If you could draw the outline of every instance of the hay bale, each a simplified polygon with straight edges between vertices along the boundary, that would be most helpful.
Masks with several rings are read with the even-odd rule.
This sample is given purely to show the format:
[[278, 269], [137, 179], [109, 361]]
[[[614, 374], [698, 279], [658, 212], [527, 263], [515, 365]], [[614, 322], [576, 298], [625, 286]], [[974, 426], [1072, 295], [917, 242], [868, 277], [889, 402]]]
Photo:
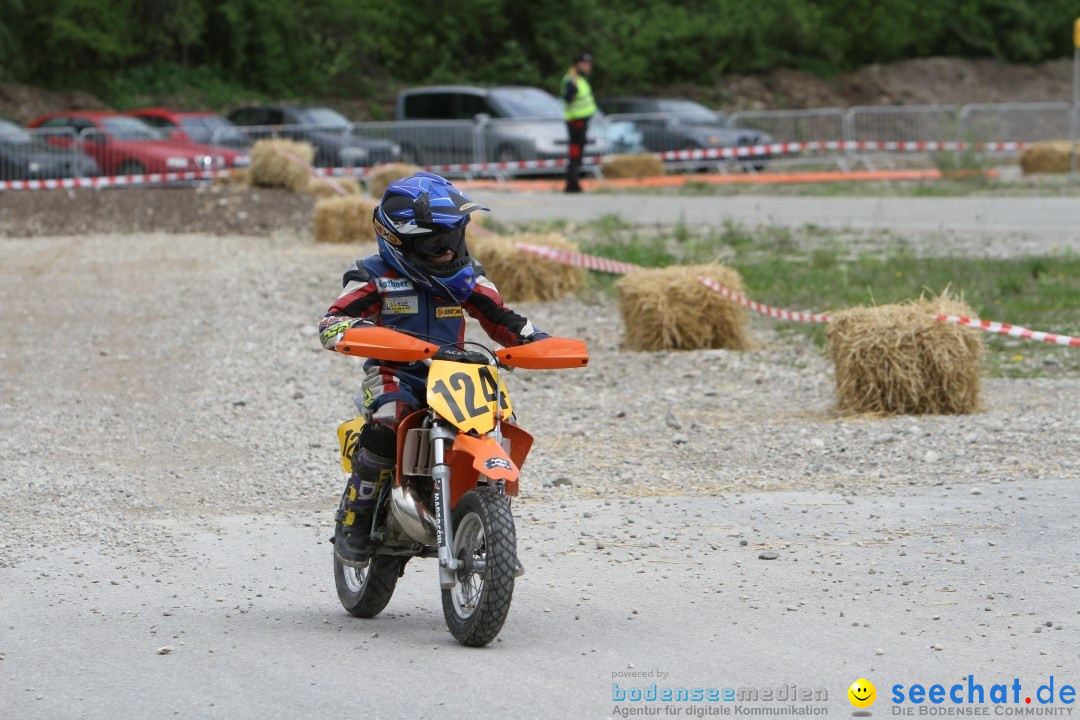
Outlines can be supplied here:
[[521, 242], [558, 248], [578, 253], [578, 247], [558, 234], [522, 234], [505, 237], [487, 233], [469, 235], [467, 243], [471, 255], [484, 266], [486, 274], [498, 288], [500, 293], [507, 302], [553, 301], [575, 292], [584, 284], [586, 270], [557, 263], [517, 249], [513, 243]]
[[850, 413], [925, 414], [960, 414], [974, 412], [978, 406], [980, 360], [984, 347], [979, 331], [934, 320], [933, 315], [945, 314], [972, 317], [973, 313], [967, 305], [949, 296], [892, 305], [853, 308], [834, 313], [826, 331], [828, 354], [835, 364], [836, 396], [839, 410]]
[[374, 237], [374, 230], [371, 217], [377, 204], [370, 199], [359, 196], [339, 196], [335, 196], [318, 200], [315, 205], [314, 216], [314, 238], [317, 243], [350, 243], [371, 241]]
[[366, 175], [369, 191], [371, 196], [380, 200], [391, 182], [410, 176], [423, 169], [414, 165], [399, 163], [381, 164]]
[[333, 177], [313, 176], [309, 178], [308, 192], [318, 198], [341, 197], [342, 195], [335, 189], [334, 184], [346, 191], [346, 196], [359, 194], [360, 190], [360, 184], [354, 179], [342, 177]]
[[1024, 174], [1049, 173], [1068, 173], [1070, 169], [1070, 157], [1072, 150], [1072, 143], [1065, 141], [1051, 141], [1034, 143], [1025, 148], [1020, 155], [1019, 161]]
[[[252, 147], [251, 160], [248, 170], [249, 184], [254, 187], [285, 187], [296, 192], [307, 192], [310, 172], [306, 166], [310, 166], [315, 156], [315, 149], [308, 143], [283, 140], [260, 140]], [[280, 151], [287, 152], [302, 162], [298, 163], [282, 155]]]
[[741, 276], [734, 270], [718, 264], [691, 266], [676, 266], [660, 269], [644, 269], [633, 272], [618, 281], [616, 285], [625, 330], [623, 346], [627, 349], [648, 351], [717, 348], [740, 350], [752, 347], [746, 329], [746, 313], [744, 308], [707, 287], [698, 280], [698, 276], [709, 276], [735, 292], [744, 292]]
[[619, 178], [638, 178], [664, 176], [665, 172], [665, 167], [659, 155], [653, 154], [622, 154], [608, 157], [601, 163], [601, 171], [604, 178], [612, 179]]

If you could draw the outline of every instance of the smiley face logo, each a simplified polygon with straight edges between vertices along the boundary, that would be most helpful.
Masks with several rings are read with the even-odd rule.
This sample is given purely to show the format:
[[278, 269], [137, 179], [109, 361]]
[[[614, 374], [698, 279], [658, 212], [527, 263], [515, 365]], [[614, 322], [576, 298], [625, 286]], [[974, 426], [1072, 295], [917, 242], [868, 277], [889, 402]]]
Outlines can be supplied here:
[[876, 699], [876, 689], [874, 685], [865, 679], [860, 678], [851, 685], [848, 690], [848, 697], [850, 702], [857, 708], [866, 708], [873, 704]]

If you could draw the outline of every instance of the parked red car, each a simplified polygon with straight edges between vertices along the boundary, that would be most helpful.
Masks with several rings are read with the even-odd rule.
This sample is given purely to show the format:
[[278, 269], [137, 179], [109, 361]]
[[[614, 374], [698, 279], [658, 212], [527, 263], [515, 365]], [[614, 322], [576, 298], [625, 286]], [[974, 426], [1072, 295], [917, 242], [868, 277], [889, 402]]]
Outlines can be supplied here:
[[[76, 142], [81, 151], [93, 157], [104, 175], [134, 175], [154, 173], [218, 170], [236, 166], [238, 158], [246, 157], [246, 153], [227, 148], [216, 147], [177, 140], [166, 139], [163, 134], [136, 118], [117, 113], [104, 111], [73, 111], [47, 115], [34, 120], [28, 127], [56, 131], [56, 135], [46, 138], [49, 143], [61, 147], [69, 147]], [[241, 158], [241, 166], [247, 163]]]
[[130, 116], [135, 117], [160, 130], [169, 138], [215, 146], [222, 146], [245, 152], [252, 144], [250, 139], [234, 124], [222, 116], [211, 112], [180, 112], [162, 108], [147, 108], [127, 112]]

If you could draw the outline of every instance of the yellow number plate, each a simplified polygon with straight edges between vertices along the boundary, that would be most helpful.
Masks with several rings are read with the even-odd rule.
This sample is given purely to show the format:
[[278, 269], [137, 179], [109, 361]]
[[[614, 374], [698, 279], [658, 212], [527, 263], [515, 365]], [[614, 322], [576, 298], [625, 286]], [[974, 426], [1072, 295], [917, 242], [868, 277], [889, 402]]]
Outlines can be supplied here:
[[358, 447], [361, 429], [364, 424], [363, 417], [358, 417], [343, 424], [337, 429], [342, 466], [345, 473], [352, 473], [352, 468], [351, 459], [354, 457]]
[[512, 408], [508, 394], [498, 375], [498, 369], [488, 366], [437, 360], [432, 362], [427, 381], [427, 401], [431, 408], [464, 432], [473, 431], [483, 434], [494, 429], [496, 420], [496, 387], [501, 391], [501, 413], [503, 418], [511, 416]]

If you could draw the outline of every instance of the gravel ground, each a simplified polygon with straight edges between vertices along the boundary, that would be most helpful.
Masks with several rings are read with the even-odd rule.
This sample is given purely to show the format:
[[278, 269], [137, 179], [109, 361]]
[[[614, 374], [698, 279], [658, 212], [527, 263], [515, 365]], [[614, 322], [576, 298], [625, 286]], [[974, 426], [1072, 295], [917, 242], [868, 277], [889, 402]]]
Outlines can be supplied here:
[[[334, 430], [352, 412], [351, 396], [360, 376], [359, 363], [319, 348], [315, 323], [336, 294], [342, 268], [371, 247], [318, 246], [289, 232], [267, 238], [190, 235], [101, 236], [0, 241], [0, 459], [0, 564], [11, 565], [36, 548], [72, 541], [72, 527], [56, 518], [72, 517], [78, 542], [101, 540], [113, 547], [168, 554], [171, 540], [191, 531], [191, 521], [225, 512], [256, 512], [303, 503], [332, 509], [340, 490]], [[754, 319], [758, 350], [651, 354], [619, 352], [620, 321], [613, 303], [571, 300], [518, 307], [549, 333], [586, 338], [593, 355], [585, 371], [515, 372], [508, 383], [521, 424], [539, 438], [523, 481], [526, 502], [566, 496], [640, 496], [744, 490], [812, 489], [852, 495], [909, 485], [1073, 478], [1080, 474], [1077, 403], [1078, 380], [986, 380], [982, 412], [971, 416], [878, 419], [837, 417], [831, 410], [832, 376], [819, 351], [806, 338], [776, 335], [772, 324]]]
[[243, 186], [202, 185], [195, 187], [92, 189], [44, 190], [0, 192], [0, 237], [18, 238], [59, 235], [71, 236], [98, 233], [150, 233], [155, 232], [263, 235], [280, 229], [310, 229], [314, 198], [281, 189], [249, 189]]

